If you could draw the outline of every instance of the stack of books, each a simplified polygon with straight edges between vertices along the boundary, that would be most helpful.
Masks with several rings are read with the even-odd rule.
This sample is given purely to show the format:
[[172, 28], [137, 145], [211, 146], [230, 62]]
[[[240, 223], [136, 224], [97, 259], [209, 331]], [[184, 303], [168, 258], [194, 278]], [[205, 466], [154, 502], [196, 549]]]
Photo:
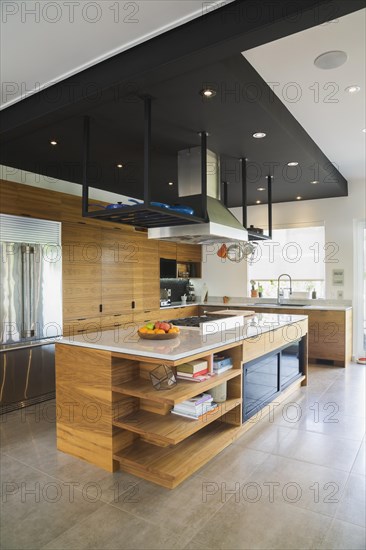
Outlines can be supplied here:
[[213, 362], [213, 372], [216, 374], [220, 374], [224, 372], [233, 368], [233, 364], [232, 359], [231, 357], [226, 357], [218, 355], [214, 355]]
[[184, 401], [174, 406], [170, 413], [184, 417], [197, 420], [201, 418], [206, 414], [212, 412], [218, 408], [218, 404], [213, 401], [213, 397], [207, 393], [203, 393], [199, 395], [190, 399]]
[[190, 362], [185, 363], [177, 367], [177, 378], [194, 381], [199, 381], [206, 378], [207, 373], [208, 375], [208, 365], [207, 361], [203, 360], [195, 360]]

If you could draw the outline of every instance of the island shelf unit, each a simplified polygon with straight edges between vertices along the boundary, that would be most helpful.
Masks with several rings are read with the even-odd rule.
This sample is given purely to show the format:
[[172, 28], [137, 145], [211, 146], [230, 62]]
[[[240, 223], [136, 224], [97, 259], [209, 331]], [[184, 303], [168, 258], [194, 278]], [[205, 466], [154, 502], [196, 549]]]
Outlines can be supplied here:
[[[256, 355], [261, 356], [268, 346], [275, 348], [283, 344], [279, 335], [273, 333], [271, 338], [267, 335], [258, 340], [242, 340], [219, 346], [209, 352], [196, 353], [178, 360], [165, 360], [61, 343], [56, 345], [57, 449], [88, 461], [110, 472], [120, 469], [170, 489], [174, 488], [253, 426], [252, 422], [243, 422], [243, 378], [242, 371], [243, 363]], [[162, 363], [173, 369], [191, 359], [210, 359], [216, 352], [223, 352], [232, 358], [234, 368], [201, 383], [178, 380], [177, 385], [167, 390], [155, 390], [150, 381], [150, 371]], [[196, 421], [171, 414], [172, 406], [218, 385], [227, 382], [227, 398], [217, 409]], [[306, 384], [306, 372], [275, 401], [280, 402], [302, 384]], [[307, 321], [300, 321], [303, 339], [307, 340]], [[69, 403], [73, 403], [71, 416]]]

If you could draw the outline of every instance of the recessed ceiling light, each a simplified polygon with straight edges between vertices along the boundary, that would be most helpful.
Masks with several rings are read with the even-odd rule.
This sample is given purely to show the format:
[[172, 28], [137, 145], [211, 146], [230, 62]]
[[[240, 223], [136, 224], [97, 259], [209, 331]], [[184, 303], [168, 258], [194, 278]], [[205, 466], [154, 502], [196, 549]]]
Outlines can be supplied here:
[[261, 202], [262, 201], [258, 200], [257, 199], [256, 204], [261, 204]]
[[200, 94], [205, 98], [211, 99], [212, 98], [215, 96], [216, 96], [216, 92], [214, 89], [210, 88], [205, 88], [200, 91]]
[[173, 186], [175, 184], [172, 182], [168, 182], [169, 187], [170, 186]]
[[298, 166], [299, 163], [295, 161], [291, 162], [290, 161], [287, 165], [290, 167], [293, 167]]
[[347, 92], [351, 94], [353, 94], [358, 93], [361, 89], [361, 87], [356, 85], [351, 85], [353, 86], [349, 86], [344, 90]]
[[259, 191], [265, 191], [265, 188], [264, 187], [260, 187], [256, 189]]
[[314, 61], [314, 65], [319, 68], [324, 70], [328, 70], [337, 68], [343, 65], [347, 61], [348, 57], [346, 52], [342, 51], [334, 50], [336, 51], [331, 51], [325, 52], [317, 57]]
[[53, 140], [51, 140], [50, 143], [52, 146], [55, 146], [59, 143], [57, 141]]
[[121, 169], [122, 167], [123, 169], [123, 164], [117, 164], [117, 168]]
[[319, 181], [317, 180], [312, 180], [314, 181], [309, 182], [314, 185], [319, 183]]
[[253, 138], [260, 139], [264, 138], [266, 137], [266, 133], [262, 132], [255, 132], [257, 133], [253, 133]]
[[364, 133], [366, 133], [366, 128], [365, 128], [361, 131]]
[[296, 199], [296, 200], [300, 200], [303, 198], [301, 196], [297, 196]]

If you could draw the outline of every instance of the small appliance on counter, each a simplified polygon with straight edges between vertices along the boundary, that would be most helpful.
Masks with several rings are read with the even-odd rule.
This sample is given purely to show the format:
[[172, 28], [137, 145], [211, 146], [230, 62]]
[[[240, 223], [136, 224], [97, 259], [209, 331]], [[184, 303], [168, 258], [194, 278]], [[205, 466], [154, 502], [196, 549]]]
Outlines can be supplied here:
[[171, 305], [171, 293], [170, 289], [162, 288], [164, 289], [160, 289], [160, 307], [169, 306]]

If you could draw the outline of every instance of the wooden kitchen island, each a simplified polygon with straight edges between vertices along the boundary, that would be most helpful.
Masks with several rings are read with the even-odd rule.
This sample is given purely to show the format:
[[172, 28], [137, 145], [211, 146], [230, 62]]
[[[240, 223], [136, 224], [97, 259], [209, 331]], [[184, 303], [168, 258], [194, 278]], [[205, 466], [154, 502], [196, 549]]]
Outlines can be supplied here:
[[[247, 320], [243, 327], [202, 337], [199, 332], [183, 328], [177, 339], [160, 341], [140, 340], [133, 326], [109, 331], [64, 338], [56, 345], [57, 446], [59, 450], [89, 462], [111, 472], [120, 469], [169, 488], [174, 488], [250, 428], [254, 422], [243, 422], [243, 365], [300, 340], [302, 344], [301, 372], [294, 382], [276, 395], [275, 402], [279, 403], [301, 385], [307, 385], [307, 342], [308, 322], [306, 316], [261, 314]], [[156, 391], [151, 384], [149, 372], [163, 363], [173, 369], [188, 360], [211, 357], [216, 352], [222, 352], [233, 359], [233, 369], [199, 383], [180, 380], [172, 389]], [[217, 410], [199, 420], [188, 419], [171, 414], [170, 410], [176, 404], [227, 381], [227, 399]]]

